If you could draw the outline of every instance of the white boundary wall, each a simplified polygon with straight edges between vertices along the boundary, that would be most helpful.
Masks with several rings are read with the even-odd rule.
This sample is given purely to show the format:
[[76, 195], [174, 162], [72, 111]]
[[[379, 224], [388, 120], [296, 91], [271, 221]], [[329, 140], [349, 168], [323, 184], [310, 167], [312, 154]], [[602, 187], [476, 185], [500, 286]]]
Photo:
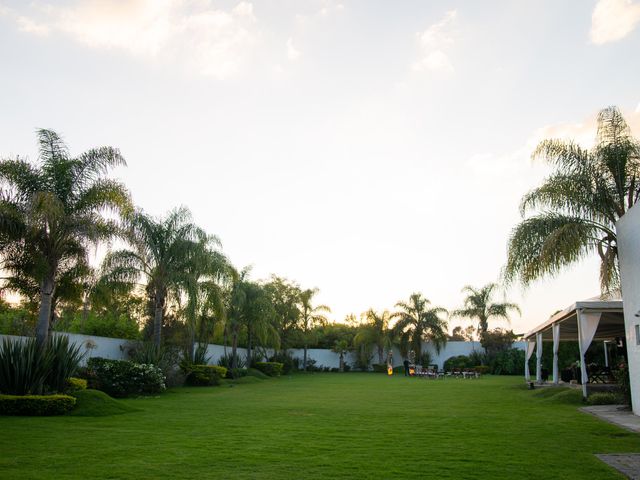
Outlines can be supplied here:
[[619, 220], [616, 227], [617, 233], [617, 242], [619, 250], [624, 316], [632, 402], [633, 413], [640, 416], [640, 271], [640, 206], [634, 206]]
[[[69, 337], [70, 342], [82, 345], [83, 351], [86, 352], [85, 360], [92, 357], [102, 357], [112, 359], [128, 359], [128, 349], [137, 342], [130, 340], [120, 339], [69, 333], [57, 332], [53, 335], [65, 335]], [[461, 355], [468, 355], [475, 350], [479, 352], [483, 350], [478, 342], [471, 342], [449, 341], [438, 355], [432, 345], [428, 343], [423, 344], [423, 349], [430, 351], [432, 356], [432, 363], [442, 369], [444, 361], [451, 357]], [[316, 366], [320, 367], [339, 368], [339, 355], [327, 349], [308, 349], [308, 358], [316, 361]], [[208, 344], [207, 353], [210, 358], [210, 364], [217, 364], [218, 360], [224, 355], [224, 347], [220, 345]], [[394, 366], [401, 366], [404, 360], [398, 350], [394, 348], [393, 353]], [[304, 354], [303, 349], [290, 349], [290, 353], [293, 357], [302, 359]], [[346, 355], [345, 360], [352, 367], [355, 363], [355, 356], [351, 353]], [[515, 342], [513, 347], [523, 350], [526, 348], [526, 342]], [[238, 348], [238, 355], [246, 359], [247, 352], [246, 348]], [[0, 335], [0, 343], [4, 338], [19, 339], [26, 338]], [[377, 353], [375, 351], [371, 363], [378, 363]], [[231, 348], [227, 346], [227, 353], [231, 354]]]

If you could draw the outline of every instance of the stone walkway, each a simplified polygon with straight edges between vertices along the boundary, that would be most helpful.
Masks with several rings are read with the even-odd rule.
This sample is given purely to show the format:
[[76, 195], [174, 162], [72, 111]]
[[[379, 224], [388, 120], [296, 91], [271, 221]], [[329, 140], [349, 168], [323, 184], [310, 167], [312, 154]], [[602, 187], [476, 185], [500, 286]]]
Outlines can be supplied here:
[[579, 408], [581, 411], [591, 414], [608, 422], [619, 426], [635, 433], [640, 433], [640, 416], [634, 415], [633, 412], [623, 405], [599, 405]]
[[[610, 423], [614, 424], [632, 432], [640, 433], [640, 417], [633, 414], [627, 407], [619, 405], [602, 405], [600, 406], [592, 406], [580, 408], [581, 411], [595, 416]], [[608, 464], [632, 480], [640, 480], [640, 454], [636, 453], [629, 453], [625, 454], [595, 454], [599, 459]]]

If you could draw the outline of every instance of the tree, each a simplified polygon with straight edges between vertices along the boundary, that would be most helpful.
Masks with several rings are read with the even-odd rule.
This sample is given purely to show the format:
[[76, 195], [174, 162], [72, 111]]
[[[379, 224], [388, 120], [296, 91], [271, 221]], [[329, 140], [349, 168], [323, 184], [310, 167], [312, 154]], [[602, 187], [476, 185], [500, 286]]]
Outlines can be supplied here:
[[36, 331], [37, 343], [42, 346], [48, 338], [56, 289], [60, 286], [61, 272], [70, 272], [78, 265], [87, 264], [89, 247], [112, 238], [119, 232], [116, 220], [106, 218], [105, 213], [123, 214], [131, 209], [130, 197], [123, 184], [105, 177], [111, 168], [125, 164], [125, 160], [117, 149], [110, 147], [93, 148], [75, 157], [70, 156], [66, 143], [52, 130], [38, 130], [39, 152], [38, 162], [33, 164], [19, 158], [0, 161], [0, 249], [3, 266], [10, 276], [28, 278], [38, 285], [39, 313]]
[[280, 340], [281, 348], [285, 350], [292, 347], [293, 335], [299, 328], [300, 316], [299, 302], [301, 290], [298, 285], [284, 278], [273, 275], [265, 287], [275, 312], [275, 320], [276, 326]]
[[141, 279], [146, 285], [146, 292], [153, 309], [153, 339], [156, 346], [160, 346], [166, 305], [169, 297], [177, 298], [179, 290], [190, 261], [207, 237], [206, 233], [192, 222], [190, 212], [184, 207], [170, 211], [167, 216], [161, 219], [156, 219], [139, 210], [127, 218], [125, 235], [132, 248], [131, 250], [120, 250], [108, 253], [103, 263], [103, 267], [110, 282], [138, 283]]
[[[518, 279], [525, 285], [544, 276], [557, 274], [560, 270], [596, 252], [600, 258], [600, 282], [603, 293], [619, 288], [619, 274], [616, 223], [638, 200], [640, 193], [640, 144], [632, 137], [629, 127], [617, 108], [609, 107], [599, 112], [596, 144], [591, 150], [583, 149], [573, 141], [543, 140], [533, 152], [533, 158], [543, 158], [556, 169], [540, 186], [523, 196], [520, 209], [524, 220], [513, 229], [508, 244], [508, 257], [504, 272], [506, 281]], [[525, 218], [533, 210], [533, 215]]]
[[478, 334], [482, 343], [482, 340], [488, 330], [488, 323], [491, 318], [501, 318], [509, 321], [509, 311], [514, 311], [520, 314], [520, 310], [518, 305], [509, 302], [495, 303], [492, 300], [498, 285], [494, 283], [490, 283], [479, 289], [469, 286], [463, 288], [462, 292], [467, 294], [462, 308], [454, 311], [452, 315], [478, 321]]
[[277, 329], [275, 323], [275, 311], [265, 287], [255, 282], [246, 282], [244, 286], [246, 300], [243, 318], [247, 334], [247, 366], [251, 366], [253, 361], [253, 356], [254, 340], [257, 340], [262, 347], [267, 347], [271, 346], [275, 349], [279, 348], [280, 341]]
[[332, 351], [339, 354], [339, 368], [340, 372], [344, 372], [345, 366], [344, 357], [349, 349], [349, 345], [347, 340], [343, 339], [341, 340], [337, 340], [333, 346]]
[[303, 338], [304, 345], [303, 346], [303, 370], [306, 371], [307, 363], [307, 353], [310, 334], [315, 327], [326, 325], [329, 321], [322, 313], [331, 311], [329, 307], [325, 305], [319, 305], [314, 307], [312, 304], [313, 297], [318, 293], [318, 289], [305, 289], [299, 295], [300, 328]]
[[447, 341], [447, 321], [440, 318], [440, 314], [447, 314], [447, 310], [441, 307], [431, 307], [430, 302], [419, 293], [413, 293], [410, 297], [408, 302], [399, 302], [395, 305], [399, 310], [391, 315], [398, 320], [393, 328], [395, 334], [400, 340], [400, 345], [404, 355], [408, 354], [409, 350], [414, 350], [417, 359], [422, 358], [422, 341], [432, 342], [438, 353]]
[[357, 347], [364, 344], [375, 345], [378, 357], [378, 363], [383, 364], [385, 359], [384, 354], [385, 349], [391, 348], [391, 332], [389, 328], [391, 317], [390, 313], [386, 310], [381, 313], [376, 313], [373, 309], [369, 309], [364, 315], [367, 323], [361, 326], [354, 339], [354, 345]]
[[449, 335], [449, 341], [472, 341], [474, 337], [475, 329], [474, 325], [471, 325], [464, 328], [461, 326], [456, 326], [453, 330], [451, 335]]

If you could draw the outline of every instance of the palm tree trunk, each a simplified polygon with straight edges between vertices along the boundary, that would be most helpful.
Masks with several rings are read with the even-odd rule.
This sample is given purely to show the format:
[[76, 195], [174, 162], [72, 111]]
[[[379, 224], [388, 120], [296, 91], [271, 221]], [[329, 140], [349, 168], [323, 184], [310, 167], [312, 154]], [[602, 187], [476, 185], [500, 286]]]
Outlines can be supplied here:
[[339, 360], [339, 370], [340, 372], [344, 372], [344, 355], [341, 351], [340, 353]]
[[238, 331], [237, 327], [233, 327], [232, 330], [232, 353], [231, 366], [232, 370], [236, 369], [237, 367], [237, 347], [238, 335]]
[[247, 368], [251, 368], [252, 358], [252, 333], [251, 328], [248, 327], [247, 330]]
[[307, 353], [308, 347], [306, 343], [304, 345], [303, 364], [303, 371], [306, 371], [307, 367]]
[[191, 328], [190, 337], [190, 358], [192, 362], [194, 361], [195, 353], [195, 344], [196, 340], [195, 329], [195, 325]]
[[163, 321], [164, 299], [161, 295], [157, 295], [155, 299], [154, 308], [154, 328], [153, 332], [154, 344], [159, 348], [161, 344], [161, 335], [162, 325]]
[[37, 326], [36, 329], [36, 341], [39, 346], [43, 346], [47, 341], [49, 334], [50, 321], [52, 306], [52, 301], [54, 286], [54, 279], [52, 275], [48, 275], [41, 283], [40, 294], [41, 300]]

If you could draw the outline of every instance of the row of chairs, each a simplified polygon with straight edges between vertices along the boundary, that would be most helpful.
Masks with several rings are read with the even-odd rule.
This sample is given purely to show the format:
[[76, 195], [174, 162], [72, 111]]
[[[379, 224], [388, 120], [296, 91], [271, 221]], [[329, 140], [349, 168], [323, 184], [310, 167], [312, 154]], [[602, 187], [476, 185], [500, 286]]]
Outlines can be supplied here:
[[418, 365], [415, 368], [415, 376], [422, 378], [433, 379], [443, 379], [447, 377], [454, 378], [461, 378], [468, 379], [480, 377], [480, 373], [473, 369], [463, 369], [455, 368], [448, 372], [440, 370], [436, 367], [434, 368], [430, 367], [424, 368]]

